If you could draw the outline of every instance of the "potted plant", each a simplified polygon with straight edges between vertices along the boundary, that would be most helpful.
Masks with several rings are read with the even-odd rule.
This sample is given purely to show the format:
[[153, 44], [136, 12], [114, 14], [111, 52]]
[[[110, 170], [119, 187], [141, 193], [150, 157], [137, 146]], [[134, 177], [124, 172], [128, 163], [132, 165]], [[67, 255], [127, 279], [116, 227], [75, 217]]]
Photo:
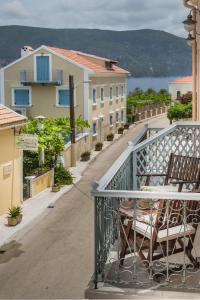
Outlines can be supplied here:
[[85, 151], [85, 152], [81, 154], [81, 161], [88, 161], [90, 158], [91, 153], [89, 151]]
[[123, 134], [124, 130], [124, 127], [120, 127], [118, 130], [118, 134]]
[[8, 226], [15, 226], [19, 223], [21, 222], [22, 218], [22, 211], [20, 206], [15, 206], [11, 208], [9, 208], [8, 221]]
[[52, 190], [50, 191], [54, 192], [58, 192], [60, 189], [60, 185], [58, 183], [54, 183], [52, 186]]
[[107, 135], [107, 141], [113, 141], [114, 137], [114, 134], [111, 133]]
[[124, 125], [124, 129], [127, 129], [125, 130], [129, 129], [129, 124], [127, 123], [125, 124]]
[[96, 143], [95, 147], [95, 151], [101, 151], [103, 147], [103, 143], [99, 142], [97, 143]]

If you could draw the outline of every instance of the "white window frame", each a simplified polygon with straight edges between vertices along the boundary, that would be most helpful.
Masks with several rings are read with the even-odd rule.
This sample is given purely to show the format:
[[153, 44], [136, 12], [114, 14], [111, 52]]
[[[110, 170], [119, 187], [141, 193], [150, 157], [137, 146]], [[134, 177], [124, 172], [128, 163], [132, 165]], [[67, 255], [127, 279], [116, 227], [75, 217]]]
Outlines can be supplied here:
[[[61, 86], [56, 87], [56, 107], [63, 108], [68, 108], [71, 106], [69, 105], [59, 105], [59, 95], [58, 91], [60, 90], [64, 90], [68, 89], [69, 91], [69, 86], [67, 85], [65, 86], [59, 87]], [[77, 106], [76, 95], [76, 89], [74, 89], [74, 107]]]
[[[31, 107], [32, 105], [32, 91], [31, 87], [27, 87], [28, 86], [24, 87], [13, 87], [12, 90], [12, 107], [22, 107], [20, 108], [27, 107]], [[15, 90], [29, 90], [29, 105], [23, 106], [25, 105], [21, 106], [23, 105], [16, 105], [15, 102]]]
[[[109, 101], [112, 102], [113, 100], [113, 86], [110, 86], [109, 89]], [[112, 88], [112, 98], [110, 97], [111, 93], [110, 92]]]
[[[98, 124], [97, 120], [93, 120], [92, 123], [92, 133], [93, 137], [97, 136], [98, 129], [97, 128], [97, 122]], [[96, 124], [96, 133], [94, 133], [94, 129], [93, 131], [94, 127], [93, 128], [94, 124]]]
[[34, 57], [34, 81], [37, 82], [37, 57], [40, 56], [48, 56], [49, 58], [49, 80], [51, 83], [52, 79], [52, 55], [50, 54], [42, 53], [38, 53], [40, 54], [35, 54]]
[[[125, 115], [124, 117], [125, 110], [123, 109], [121, 109], [121, 122], [122, 124], [125, 123], [124, 119]], [[122, 117], [122, 111], [123, 113], [123, 120]]]
[[[100, 87], [100, 102], [103, 103], [104, 103], [105, 94], [104, 87]], [[102, 96], [101, 92], [103, 89], [103, 99], [102, 101], [101, 94]]]
[[[116, 100], [118, 100], [120, 95], [119, 91], [119, 87], [120, 86], [116, 85]], [[117, 88], [118, 90], [118, 96], [117, 93]]]
[[[113, 127], [114, 126], [114, 122], [113, 117], [114, 113], [112, 112], [110, 112], [109, 115], [109, 127]], [[112, 125], [110, 122], [110, 118], [112, 115]]]
[[[92, 104], [93, 106], [97, 106], [97, 89], [98, 88], [94, 87], [92, 89]], [[95, 89], [95, 101], [94, 103], [93, 92]]]

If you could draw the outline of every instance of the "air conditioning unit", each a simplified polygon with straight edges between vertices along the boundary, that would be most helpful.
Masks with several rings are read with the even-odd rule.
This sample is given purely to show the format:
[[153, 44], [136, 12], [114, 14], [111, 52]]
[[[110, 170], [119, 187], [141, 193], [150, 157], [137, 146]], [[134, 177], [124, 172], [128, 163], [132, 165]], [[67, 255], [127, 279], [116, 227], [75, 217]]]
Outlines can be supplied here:
[[24, 115], [22, 116], [27, 116], [27, 108], [16, 108], [14, 111], [19, 114]]

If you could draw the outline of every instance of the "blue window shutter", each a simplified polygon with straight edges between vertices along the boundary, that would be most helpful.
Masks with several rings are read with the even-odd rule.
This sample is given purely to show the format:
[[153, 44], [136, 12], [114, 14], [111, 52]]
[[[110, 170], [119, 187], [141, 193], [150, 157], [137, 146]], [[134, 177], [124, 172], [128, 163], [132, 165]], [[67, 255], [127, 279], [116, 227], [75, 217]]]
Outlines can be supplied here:
[[28, 106], [30, 105], [29, 94], [29, 90], [27, 89], [17, 89], [15, 90], [14, 91], [14, 105], [21, 106]]
[[65, 89], [62, 89], [58, 90], [58, 105], [65, 106], [70, 106], [70, 99], [69, 90]]
[[36, 59], [37, 76], [37, 81], [42, 82], [48, 82], [50, 80], [49, 67], [49, 56], [37, 56]]

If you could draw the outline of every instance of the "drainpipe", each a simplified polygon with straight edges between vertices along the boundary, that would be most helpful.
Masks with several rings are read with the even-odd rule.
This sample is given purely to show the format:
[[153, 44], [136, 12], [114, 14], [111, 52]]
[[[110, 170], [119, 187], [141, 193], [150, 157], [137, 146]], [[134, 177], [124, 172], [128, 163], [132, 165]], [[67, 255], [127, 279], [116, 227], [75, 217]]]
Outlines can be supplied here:
[[[197, 100], [197, 77], [198, 79], [197, 72], [197, 49], [196, 32], [196, 28], [193, 32], [193, 35], [195, 38], [192, 48], [192, 70], [193, 84], [193, 88], [192, 103], [193, 105], [192, 118], [194, 122], [200, 118], [198, 111], [199, 110]], [[192, 10], [193, 16], [193, 20], [197, 21], [196, 20], [196, 7], [193, 5], [189, 4], [190, 0], [183, 0], [183, 5], [191, 10]]]

